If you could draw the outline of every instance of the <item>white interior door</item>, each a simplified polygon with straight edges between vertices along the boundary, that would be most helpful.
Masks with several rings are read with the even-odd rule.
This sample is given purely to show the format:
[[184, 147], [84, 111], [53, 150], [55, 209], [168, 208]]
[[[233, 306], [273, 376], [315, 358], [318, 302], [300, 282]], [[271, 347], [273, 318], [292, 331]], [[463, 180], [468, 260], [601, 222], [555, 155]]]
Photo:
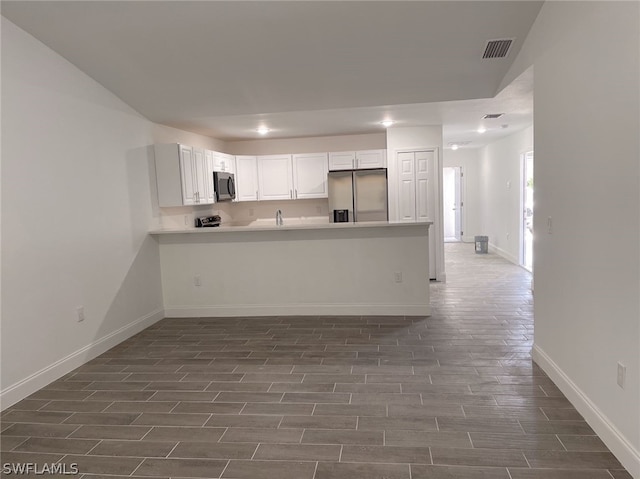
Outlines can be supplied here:
[[439, 202], [437, 198], [438, 190], [437, 182], [438, 174], [437, 156], [435, 150], [416, 150], [418, 151], [397, 152], [398, 190], [398, 208], [399, 220], [405, 222], [428, 221], [434, 222], [429, 231], [429, 277], [437, 280], [437, 256], [436, 249], [439, 243], [437, 226], [439, 222]]
[[399, 215], [401, 221], [412, 222], [416, 222], [416, 200], [415, 173], [415, 158], [413, 152], [400, 152], [398, 156], [399, 186]]

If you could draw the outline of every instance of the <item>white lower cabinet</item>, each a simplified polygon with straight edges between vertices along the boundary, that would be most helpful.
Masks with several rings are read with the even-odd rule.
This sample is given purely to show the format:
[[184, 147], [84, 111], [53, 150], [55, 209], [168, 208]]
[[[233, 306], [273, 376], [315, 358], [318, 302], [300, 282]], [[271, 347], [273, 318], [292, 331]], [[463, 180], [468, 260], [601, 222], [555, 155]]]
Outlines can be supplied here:
[[213, 180], [207, 173], [207, 163], [204, 150], [180, 144], [157, 144], [155, 148], [155, 156], [156, 176], [158, 191], [159, 207], [171, 207], [187, 205], [208, 204], [213, 202], [209, 196], [209, 191], [213, 189]]
[[236, 201], [257, 201], [259, 198], [257, 156], [236, 156], [236, 171], [235, 175], [236, 179]]
[[327, 182], [328, 168], [328, 153], [317, 153], [315, 154], [296, 154], [292, 155], [293, 174], [294, 196], [295, 199], [328, 198]]
[[291, 160], [291, 155], [267, 155], [267, 156], [257, 156], [258, 182], [259, 200], [280, 200], [293, 199], [292, 169]]

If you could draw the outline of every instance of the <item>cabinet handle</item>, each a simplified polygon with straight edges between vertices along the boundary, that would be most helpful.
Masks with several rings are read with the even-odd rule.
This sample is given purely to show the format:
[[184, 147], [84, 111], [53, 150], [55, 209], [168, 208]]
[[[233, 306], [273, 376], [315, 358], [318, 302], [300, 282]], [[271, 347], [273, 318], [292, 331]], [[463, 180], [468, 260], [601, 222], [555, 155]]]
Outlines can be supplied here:
[[259, 197], [258, 193], [258, 190], [256, 190], [256, 199], [257, 201]]
[[293, 199], [293, 193], [291, 189], [290, 192], [290, 198]]
[[297, 200], [298, 196], [297, 189], [293, 190], [295, 191], [295, 197]]

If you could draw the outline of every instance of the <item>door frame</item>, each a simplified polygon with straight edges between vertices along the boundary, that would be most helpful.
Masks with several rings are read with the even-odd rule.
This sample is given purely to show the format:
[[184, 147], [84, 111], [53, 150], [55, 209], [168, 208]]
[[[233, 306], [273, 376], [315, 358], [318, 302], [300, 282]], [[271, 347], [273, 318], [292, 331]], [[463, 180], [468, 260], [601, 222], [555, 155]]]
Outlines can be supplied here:
[[[534, 157], [534, 152], [533, 148], [526, 148], [520, 155], [520, 187], [519, 230], [519, 250], [518, 261], [520, 266], [533, 273], [533, 263], [531, 269], [527, 268], [525, 264], [525, 214], [524, 216], [525, 208], [526, 182], [527, 170], [526, 165], [527, 157], [530, 153]], [[531, 254], [533, 254], [533, 244], [532, 242], [531, 250]], [[533, 212], [534, 217], [535, 219], [535, 212]]]
[[[463, 167], [459, 165], [452, 166], [443, 166], [443, 181], [442, 185], [443, 195], [442, 207], [444, 208], [444, 192], [445, 187], [444, 178], [444, 169], [449, 168], [458, 170], [459, 175], [458, 182], [459, 180], [458, 189], [458, 202], [456, 205], [456, 209], [458, 218], [453, 221], [459, 222], [459, 229], [455, 228], [458, 235], [454, 237], [460, 242], [464, 242], [464, 171]], [[444, 209], [443, 210], [443, 233], [444, 231]]]

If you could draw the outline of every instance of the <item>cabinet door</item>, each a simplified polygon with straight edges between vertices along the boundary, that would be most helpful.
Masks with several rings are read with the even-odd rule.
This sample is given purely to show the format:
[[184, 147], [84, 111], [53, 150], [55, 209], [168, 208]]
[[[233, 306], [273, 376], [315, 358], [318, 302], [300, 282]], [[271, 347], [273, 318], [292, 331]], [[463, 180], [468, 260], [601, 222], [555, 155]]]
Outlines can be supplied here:
[[430, 183], [432, 174], [432, 170], [434, 166], [434, 157], [433, 152], [425, 151], [415, 153], [415, 167], [416, 189], [416, 221], [433, 221], [434, 217], [433, 212], [434, 206], [434, 202], [431, 197], [434, 189]]
[[[207, 168], [204, 150], [193, 148], [193, 156], [195, 187], [195, 204], [206, 204], [209, 203], [207, 199], [208, 195]], [[214, 187], [212, 183], [210, 187]]]
[[224, 153], [223, 162], [224, 171], [231, 173], [235, 173], [236, 172], [235, 163], [235, 156], [227, 154], [225, 154]]
[[329, 153], [329, 171], [344, 170], [353, 169], [355, 164], [356, 152], [352, 151], [347, 152], [333, 152]]
[[294, 199], [319, 198], [328, 198], [327, 184], [328, 164], [328, 157], [327, 153], [319, 153], [317, 154], [296, 154], [292, 156], [293, 169]]
[[416, 220], [416, 200], [415, 173], [415, 158], [413, 152], [398, 153], [398, 166], [399, 182], [398, 199], [399, 217], [400, 221], [404, 221], [411, 222]]
[[210, 150], [205, 150], [205, 179], [207, 192], [206, 197], [206, 203], [215, 203], [215, 189], [213, 181], [213, 177], [214, 165], [215, 159], [214, 158], [215, 152]]
[[196, 173], [195, 170], [195, 166], [193, 148], [183, 145], [179, 145], [180, 165], [182, 188], [182, 197], [184, 205], [192, 205], [196, 203], [196, 194], [197, 188], [195, 178]]
[[257, 160], [255, 156], [236, 156], [236, 201], [258, 201], [258, 183]]
[[292, 176], [291, 165], [291, 155], [270, 155], [257, 157], [258, 171], [258, 188], [260, 200], [281, 200], [293, 198]]
[[382, 168], [386, 167], [386, 150], [366, 150], [356, 152], [355, 169]]

